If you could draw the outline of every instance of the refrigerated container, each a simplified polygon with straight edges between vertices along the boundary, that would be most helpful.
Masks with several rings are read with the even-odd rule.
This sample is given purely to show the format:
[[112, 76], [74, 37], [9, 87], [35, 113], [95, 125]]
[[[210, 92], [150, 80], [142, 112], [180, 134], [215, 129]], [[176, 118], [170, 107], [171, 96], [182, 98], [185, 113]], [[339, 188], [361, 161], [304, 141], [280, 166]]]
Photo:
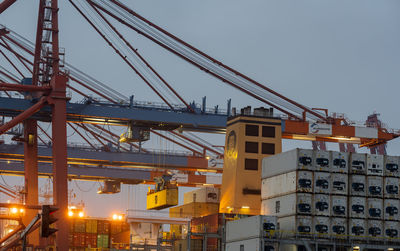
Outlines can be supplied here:
[[343, 152], [331, 151], [331, 160], [332, 158], [330, 170], [332, 172], [344, 173], [348, 173], [349, 166], [348, 168], [349, 154], [345, 152]]
[[313, 197], [313, 203], [314, 207], [313, 214], [319, 216], [330, 216], [330, 208], [331, 210], [330, 203], [330, 195], [326, 194], [314, 194]]
[[399, 214], [400, 202], [398, 199], [384, 199], [383, 214], [384, 212], [384, 220], [396, 221], [400, 220]]
[[230, 242], [243, 240], [247, 239], [267, 237], [273, 237], [276, 232], [277, 228], [277, 217], [273, 216], [257, 215], [259, 216], [255, 216], [247, 217], [237, 220], [227, 222], [226, 227], [226, 242]]
[[331, 156], [329, 151], [318, 150], [314, 150], [314, 160], [315, 170], [318, 171], [322, 171], [329, 172], [330, 170]]
[[261, 205], [261, 215], [271, 215], [281, 217], [297, 214], [309, 215], [312, 214], [312, 194], [302, 193], [294, 193], [290, 194], [273, 198], [264, 200], [262, 200]]
[[348, 234], [348, 223], [346, 218], [332, 217], [331, 218], [331, 233], [334, 238], [341, 239], [346, 239]]
[[349, 195], [354, 196], [366, 196], [367, 187], [366, 180], [366, 176], [364, 175], [357, 175], [351, 174], [353, 175], [349, 175]]
[[369, 238], [373, 240], [375, 239], [381, 241], [384, 233], [384, 226], [383, 221], [379, 220], [368, 220], [367, 223], [367, 229], [368, 229], [367, 233]]
[[384, 174], [385, 176], [394, 177], [399, 177], [400, 175], [399, 168], [400, 160], [398, 156], [391, 156], [385, 155], [384, 162]]
[[331, 215], [335, 217], [347, 217], [347, 196], [333, 195], [331, 197]]
[[366, 239], [367, 231], [367, 221], [363, 219], [358, 219], [350, 218], [349, 221], [348, 229], [349, 233], [349, 238], [355, 240], [361, 240]]
[[205, 187], [196, 190], [184, 193], [184, 204], [188, 204], [193, 202], [208, 203], [219, 203], [220, 197], [220, 191], [218, 188], [210, 187]]
[[297, 149], [299, 148], [289, 151], [273, 155], [263, 159], [262, 164], [262, 179], [285, 173], [291, 172], [297, 170], [309, 170], [314, 171], [313, 160], [313, 150], [307, 149]]
[[331, 190], [331, 186], [330, 182], [331, 178], [331, 174], [326, 172], [314, 172], [314, 183], [313, 181], [314, 187], [314, 193], [320, 193], [329, 194]]
[[385, 177], [384, 180], [383, 189], [384, 187], [384, 192], [383, 194], [384, 198], [398, 198], [400, 197], [399, 192], [399, 187], [400, 179], [397, 177]]
[[320, 238], [330, 238], [331, 232], [330, 218], [329, 217], [321, 216], [314, 216], [313, 219], [313, 229], [312, 231], [315, 235], [315, 237]]
[[312, 233], [313, 225], [312, 218], [313, 217], [309, 216], [291, 215], [293, 216], [290, 216], [278, 218], [279, 232], [280, 235], [285, 238], [296, 237], [294, 236], [301, 237], [310, 238], [312, 237]]
[[375, 198], [367, 198], [367, 218], [372, 219], [377, 219], [382, 220], [384, 212], [383, 211], [383, 199]]
[[261, 189], [261, 198], [266, 199], [275, 197], [295, 192], [301, 192], [312, 193], [313, 189], [313, 173], [310, 171], [295, 171], [286, 173], [271, 177], [263, 179]]
[[[277, 244], [272, 242], [266, 242], [265, 239], [259, 238], [254, 238], [252, 239], [248, 239], [239, 241], [231, 242], [227, 242], [226, 245], [226, 249], [224, 250], [232, 250], [232, 251], [236, 250], [241, 251], [239, 250], [264, 251], [271, 251], [278, 250]], [[182, 251], [186, 251], [188, 249], [181, 249]], [[176, 249], [174, 250], [181, 251], [177, 249]], [[191, 249], [189, 250], [193, 250], [195, 249]]]
[[348, 175], [346, 174], [336, 173], [332, 173], [331, 176], [331, 192], [332, 194], [343, 195], [347, 195], [348, 193]]
[[349, 211], [349, 217], [354, 218], [366, 218], [366, 207], [367, 209], [366, 201], [366, 197], [354, 197], [352, 196], [348, 198], [349, 202], [349, 207], [348, 205]]
[[366, 154], [362, 153], [351, 153], [350, 155], [349, 168], [349, 172], [352, 173], [362, 174], [366, 174]]
[[384, 221], [384, 237], [387, 238], [391, 239], [395, 238], [399, 238], [399, 232], [400, 226], [399, 222], [395, 221]]
[[383, 198], [383, 177], [375, 176], [367, 176], [367, 197], [376, 197]]
[[369, 154], [367, 156], [367, 175], [372, 175], [383, 176], [384, 162], [384, 157], [383, 155]]

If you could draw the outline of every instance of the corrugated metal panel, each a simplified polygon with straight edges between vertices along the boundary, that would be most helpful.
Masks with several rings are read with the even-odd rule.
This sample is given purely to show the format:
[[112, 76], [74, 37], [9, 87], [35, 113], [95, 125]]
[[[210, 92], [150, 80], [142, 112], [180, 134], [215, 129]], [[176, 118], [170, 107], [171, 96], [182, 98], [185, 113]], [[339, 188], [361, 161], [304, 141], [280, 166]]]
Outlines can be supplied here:
[[294, 236], [300, 237], [311, 238], [312, 236], [312, 228], [313, 230], [312, 217], [310, 216], [305, 216], [294, 215], [286, 217], [278, 218], [279, 230], [282, 237], [288, 237], [286, 238], [296, 237]]
[[220, 190], [217, 188], [209, 187], [206, 187], [191, 191], [184, 194], [184, 204], [193, 203], [191, 202], [211, 203], [219, 203], [220, 199]]
[[158, 210], [162, 209], [177, 205], [178, 203], [178, 190], [177, 188], [173, 188], [171, 189], [167, 189], [152, 193], [147, 195], [147, 210], [154, 209]]
[[275, 216], [282, 217], [295, 214], [300, 214], [311, 215], [313, 206], [312, 199], [312, 194], [302, 193], [294, 193], [290, 194], [265, 200], [262, 201], [261, 206], [261, 210], [263, 215], [271, 215]]
[[226, 242], [240, 241], [241, 240], [256, 238], [261, 238], [269, 234], [274, 233], [277, 227], [277, 218], [272, 216], [266, 216], [258, 215], [260, 216], [255, 216], [243, 218], [238, 220], [227, 222], [226, 227]]
[[248, 239], [235, 242], [226, 243], [226, 250], [239, 250], [237, 251], [244, 250], [261, 251], [265, 251], [261, 248], [261, 244], [262, 240], [259, 238], [256, 238], [252, 239]]
[[378, 138], [378, 130], [376, 128], [364, 127], [359, 127], [355, 126], [355, 137], [376, 138], [374, 139]]

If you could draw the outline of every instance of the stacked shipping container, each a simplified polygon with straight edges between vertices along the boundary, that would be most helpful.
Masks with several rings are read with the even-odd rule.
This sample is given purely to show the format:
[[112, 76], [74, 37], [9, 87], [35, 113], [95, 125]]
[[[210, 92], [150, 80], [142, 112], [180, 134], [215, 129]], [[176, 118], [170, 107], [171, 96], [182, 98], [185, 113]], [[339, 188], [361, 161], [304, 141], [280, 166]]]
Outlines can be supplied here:
[[398, 210], [400, 206], [399, 195], [399, 157], [374, 155], [355, 153], [350, 154], [332, 151], [317, 151], [300, 149], [290, 151], [266, 158], [263, 161], [261, 198], [262, 202], [262, 215], [277, 215], [281, 233], [284, 237], [301, 236], [306, 237], [314, 235], [320, 238], [347, 238], [358, 239], [373, 238], [377, 240], [384, 238], [398, 238], [399, 215]]

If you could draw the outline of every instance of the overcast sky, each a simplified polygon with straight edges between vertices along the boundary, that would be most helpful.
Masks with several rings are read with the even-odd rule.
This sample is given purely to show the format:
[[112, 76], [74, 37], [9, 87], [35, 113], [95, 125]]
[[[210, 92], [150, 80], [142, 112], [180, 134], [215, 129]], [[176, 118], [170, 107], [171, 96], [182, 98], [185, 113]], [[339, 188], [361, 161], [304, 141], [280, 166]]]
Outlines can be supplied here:
[[[259, 0], [239, 1], [235, 0], [167, 1], [122, 1], [145, 17], [228, 65], [244, 73], [286, 96], [310, 107], [328, 108], [330, 112], [345, 113], [350, 120], [363, 121], [373, 112], [381, 113], [381, 120], [393, 128], [400, 128], [400, 120], [398, 109], [400, 73], [400, 2], [396, 0]], [[60, 45], [66, 49], [66, 60], [89, 74], [94, 76], [127, 95], [134, 94], [137, 100], [160, 101], [113, 52], [75, 11], [68, 1], [60, 1]], [[200, 103], [203, 96], [207, 96], [209, 106], [225, 107], [227, 99], [232, 98], [232, 105], [239, 108], [249, 105], [258, 106], [264, 105], [242, 94], [221, 82], [214, 79], [134, 33], [121, 29], [133, 44], [175, 88], [186, 100]], [[36, 27], [37, 1], [19, 1], [0, 16], [0, 23], [34, 41]], [[400, 155], [400, 144], [398, 139], [388, 144], [388, 154]], [[286, 141], [284, 151], [297, 146], [311, 147], [311, 142], [295, 143]], [[124, 196], [114, 196], [115, 204], [127, 208]], [[92, 196], [94, 192], [80, 194], [84, 198]], [[97, 213], [95, 207], [89, 207], [90, 214]], [[81, 184], [88, 187], [93, 184]]]

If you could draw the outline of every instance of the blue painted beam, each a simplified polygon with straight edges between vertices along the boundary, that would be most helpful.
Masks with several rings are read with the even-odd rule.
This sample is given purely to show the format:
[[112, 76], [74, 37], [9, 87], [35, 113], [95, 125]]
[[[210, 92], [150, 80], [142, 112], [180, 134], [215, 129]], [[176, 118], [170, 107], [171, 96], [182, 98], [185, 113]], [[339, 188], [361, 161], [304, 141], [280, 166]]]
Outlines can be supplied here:
[[[191, 113], [183, 109], [174, 111], [170, 109], [153, 107], [141, 107], [137, 106], [129, 107], [129, 105], [118, 105], [102, 103], [91, 103], [87, 104], [73, 103], [67, 103], [67, 120], [71, 122], [106, 123], [121, 125], [126, 125], [128, 121], [134, 121], [139, 124], [150, 126], [155, 129], [164, 129], [168, 130], [178, 128], [186, 130], [220, 133], [224, 133], [226, 128], [227, 114], [199, 113]], [[0, 114], [4, 116], [15, 116], [33, 105], [31, 101], [23, 99], [0, 97]], [[51, 109], [47, 106], [34, 115], [33, 118], [42, 121], [50, 121]]]

